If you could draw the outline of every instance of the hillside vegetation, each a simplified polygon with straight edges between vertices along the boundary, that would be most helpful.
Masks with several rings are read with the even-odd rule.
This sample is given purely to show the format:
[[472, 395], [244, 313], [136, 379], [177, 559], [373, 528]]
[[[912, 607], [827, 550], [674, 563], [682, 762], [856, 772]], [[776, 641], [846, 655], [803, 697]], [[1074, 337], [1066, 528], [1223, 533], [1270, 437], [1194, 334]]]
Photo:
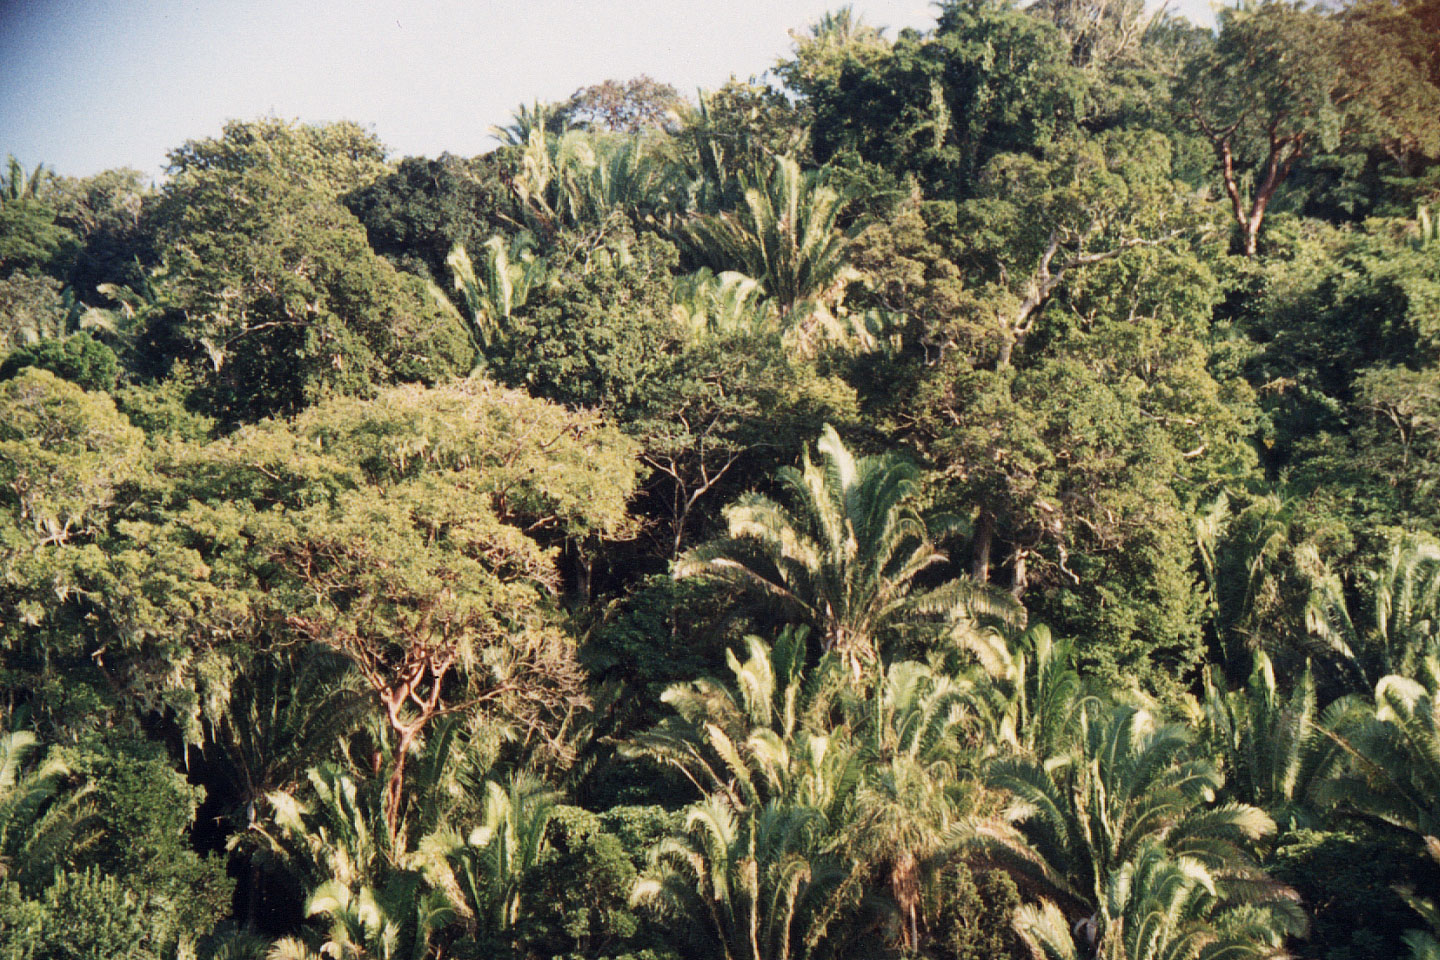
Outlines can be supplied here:
[[522, 105], [486, 155], [397, 158], [361, 125], [245, 120], [173, 149], [162, 185], [126, 169], [75, 179], [11, 159], [0, 192], [0, 960], [901, 960], [1199, 960], [1440, 958], [1440, 6], [1433, 0], [1369, 0], [1320, 9], [1269, 0], [1222, 11], [1213, 31], [1126, 0], [944, 0], [932, 29], [890, 36], [843, 9], [802, 30], [770, 75], [687, 96], [648, 77], [588, 86], [564, 102]]

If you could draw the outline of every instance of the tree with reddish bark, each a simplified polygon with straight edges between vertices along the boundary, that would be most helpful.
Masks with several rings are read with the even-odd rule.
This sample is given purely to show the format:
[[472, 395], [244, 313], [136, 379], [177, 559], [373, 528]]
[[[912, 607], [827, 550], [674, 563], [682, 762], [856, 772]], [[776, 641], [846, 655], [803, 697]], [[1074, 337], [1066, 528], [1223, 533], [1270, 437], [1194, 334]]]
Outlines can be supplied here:
[[1407, 54], [1409, 41], [1364, 7], [1330, 15], [1299, 3], [1269, 2], [1251, 8], [1222, 11], [1219, 34], [1212, 46], [1186, 66], [1175, 98], [1180, 116], [1211, 143], [1244, 255], [1255, 256], [1263, 219], [1296, 165], [1318, 154], [1379, 148], [1407, 168], [1419, 157], [1440, 155], [1440, 89], [1432, 83], [1425, 64]]
[[[426, 726], [442, 715], [458, 712], [508, 729], [518, 739], [564, 758], [560, 732], [586, 701], [584, 675], [555, 603], [562, 584], [555, 560], [563, 543], [624, 533], [630, 524], [625, 504], [637, 481], [633, 444], [596, 417], [474, 379], [442, 388], [401, 387], [370, 400], [334, 399], [288, 422], [267, 422], [195, 451], [182, 467], [191, 482], [226, 495], [192, 507], [183, 522], [194, 534], [215, 538], [217, 577], [245, 580], [255, 616], [279, 642], [308, 642], [331, 648], [352, 661], [379, 702], [390, 738], [383, 813], [393, 840], [403, 826], [407, 757], [421, 746]], [[382, 774], [384, 752], [377, 751], [375, 775]]]

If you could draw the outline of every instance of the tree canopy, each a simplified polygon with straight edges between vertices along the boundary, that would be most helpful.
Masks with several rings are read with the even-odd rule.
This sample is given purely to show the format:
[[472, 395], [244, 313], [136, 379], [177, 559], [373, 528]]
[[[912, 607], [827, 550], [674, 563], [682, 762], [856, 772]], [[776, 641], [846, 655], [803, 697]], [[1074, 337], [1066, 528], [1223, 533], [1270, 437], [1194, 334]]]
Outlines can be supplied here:
[[1440, 509], [1440, 9], [1433, 0], [1312, 5], [1273, 0], [1221, 9], [1213, 30], [1134, 0], [948, 0], [928, 28], [891, 32], [842, 7], [798, 29], [773, 70], [688, 96], [647, 74], [520, 106], [482, 156], [397, 156], [360, 124], [241, 119], [178, 146], [160, 183], [127, 169], [74, 179], [12, 156], [0, 176], [0, 953], [16, 960], [632, 960], [1426, 958], [1440, 956]]

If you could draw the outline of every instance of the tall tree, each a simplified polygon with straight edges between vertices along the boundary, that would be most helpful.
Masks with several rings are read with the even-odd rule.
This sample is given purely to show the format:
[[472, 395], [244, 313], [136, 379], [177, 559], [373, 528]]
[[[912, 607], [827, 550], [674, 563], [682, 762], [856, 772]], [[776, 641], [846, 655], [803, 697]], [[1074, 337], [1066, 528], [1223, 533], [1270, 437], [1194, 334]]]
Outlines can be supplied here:
[[960, 206], [961, 230], [968, 234], [960, 260], [982, 295], [974, 309], [993, 316], [976, 319], [994, 344], [996, 368], [1014, 364], [1048, 303], [1102, 265], [1120, 258], [1130, 251], [1153, 248], [1178, 249], [1204, 230], [1205, 218], [1195, 193], [1174, 178], [1170, 143], [1154, 132], [1115, 131], [1092, 138], [1069, 139], [1047, 146], [1038, 158], [1024, 154], [999, 155], [983, 170], [976, 197]]
[[1168, 141], [1156, 133], [1124, 130], [1055, 145], [1041, 157], [1004, 154], [985, 168], [983, 194], [959, 206], [961, 238], [949, 246], [958, 277], [921, 248], [927, 319], [936, 318], [923, 337], [926, 363], [915, 367], [915, 393], [897, 392], [888, 404], [895, 429], [913, 437], [932, 462], [942, 466], [949, 509], [978, 512], [969, 556], [975, 580], [999, 579], [1008, 567], [1009, 587], [1057, 629], [1078, 639], [1082, 661], [1099, 667], [1118, 682], [1163, 683], [1199, 660], [1199, 601], [1184, 544], [1192, 541], [1188, 510], [1222, 478], [1247, 475], [1255, 461], [1247, 436], [1253, 412], [1251, 388], [1218, 360], [1231, 348], [1212, 332], [1212, 311], [1224, 292], [1203, 240], [1206, 218], [1194, 191], [1174, 178]]
[[673, 122], [685, 101], [674, 87], [643, 74], [623, 82], [612, 79], [577, 90], [571, 97], [556, 107], [557, 121], [567, 127], [623, 133], [638, 133], [647, 128], [664, 128]]
[[374, 134], [349, 121], [318, 125], [302, 124], [271, 117], [253, 121], [231, 121], [225, 124], [220, 137], [189, 141], [169, 154], [169, 174], [176, 180], [200, 179], [261, 169], [284, 174], [297, 186], [322, 193], [330, 200], [364, 186], [386, 172], [385, 147]]
[[[175, 465], [202, 504], [185, 522], [186, 534], [204, 549], [228, 557], [228, 574], [251, 584], [250, 610], [271, 629], [332, 648], [352, 661], [382, 708], [393, 747], [383, 810], [392, 837], [399, 828], [408, 758], [434, 718], [460, 708], [510, 726], [518, 738], [565, 753], [557, 732], [584, 701], [582, 675], [551, 599], [561, 586], [554, 555], [542, 542], [619, 534], [628, 522], [624, 504], [636, 479], [632, 445], [592, 417], [472, 379], [444, 389], [396, 388], [374, 402], [334, 400], [288, 424], [273, 422], [189, 454]], [[234, 541], [246, 546], [241, 556], [229, 556]]]
[[778, 71], [813, 116], [811, 137], [816, 160], [844, 162], [847, 155], [917, 176], [927, 196], [958, 200], [968, 195], [981, 169], [996, 153], [1033, 150], [1072, 131], [1078, 117], [1080, 74], [1069, 64], [1064, 40], [1056, 28], [1005, 0], [967, 0], [943, 4], [935, 31], [923, 35], [905, 30], [893, 44], [844, 10], [815, 25], [810, 36], [798, 35], [793, 60], [782, 62]]
[[274, 414], [292, 414], [330, 392], [364, 396], [387, 382], [436, 379], [472, 368], [474, 354], [460, 319], [441, 309], [420, 279], [399, 272], [369, 249], [364, 228], [334, 198], [365, 175], [379, 172], [379, 161], [367, 149], [343, 150], [355, 131], [242, 125], [219, 140], [190, 143], [172, 156], [172, 174], [156, 210], [160, 256], [166, 268], [159, 283], [168, 309], [152, 317], [141, 337], [146, 355], [179, 361], [197, 383], [199, 399], [225, 422], [243, 422]]
[[1244, 255], [1255, 256], [1265, 214], [1296, 165], [1317, 153], [1376, 145], [1398, 156], [1440, 155], [1440, 130], [1433, 121], [1440, 108], [1440, 91], [1395, 42], [1395, 38], [1361, 17], [1332, 14], [1281, 0], [1270, 0], [1255, 7], [1222, 11], [1216, 42], [1187, 66], [1177, 93], [1177, 107], [1213, 147]]
[[457, 244], [473, 249], [506, 224], [505, 217], [514, 215], [509, 190], [501, 177], [506, 168], [502, 151], [467, 159], [444, 153], [439, 158], [407, 157], [400, 161], [394, 171], [340, 197], [365, 227], [371, 248], [397, 265], [443, 285], [448, 276], [445, 259]]

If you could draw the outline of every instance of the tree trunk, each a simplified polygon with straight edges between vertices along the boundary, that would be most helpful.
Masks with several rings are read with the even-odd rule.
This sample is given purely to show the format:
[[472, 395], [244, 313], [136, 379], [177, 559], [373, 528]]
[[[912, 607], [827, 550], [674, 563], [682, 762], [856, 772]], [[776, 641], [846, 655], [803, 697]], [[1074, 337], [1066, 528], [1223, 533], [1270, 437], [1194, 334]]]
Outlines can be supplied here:
[[997, 358], [997, 369], [1003, 370], [1011, 365], [1016, 336], [1008, 329], [1003, 333]]
[[1027, 552], [1024, 548], [1016, 547], [1012, 555], [1012, 583], [1010, 592], [1016, 600], [1020, 600], [1028, 586]]
[[581, 544], [574, 542], [573, 547], [576, 559], [575, 565], [576, 573], [576, 591], [582, 603], [589, 604], [592, 594], [593, 561], [585, 552]]
[[990, 512], [984, 512], [981, 516], [972, 547], [971, 577], [976, 583], [989, 583], [990, 554], [995, 532], [995, 518]]
[[1221, 168], [1222, 179], [1231, 203], [1233, 217], [1242, 232], [1244, 256], [1254, 258], [1258, 249], [1258, 236], [1268, 206], [1288, 175], [1293, 165], [1305, 152], [1305, 140], [1303, 135], [1282, 136], [1278, 133], [1276, 121], [1271, 123], [1269, 131], [1269, 149], [1261, 179], [1255, 189], [1247, 211], [1235, 169], [1234, 158], [1230, 138], [1234, 131], [1229, 131], [1213, 142]]
[[691, 506], [694, 502], [692, 498], [683, 497], [677, 480], [676, 506], [672, 507], [672, 522], [673, 536], [671, 544], [671, 560], [678, 560], [683, 550], [684, 532]]
[[902, 913], [902, 944], [910, 951], [915, 950], [918, 944], [918, 908], [920, 896], [918, 875], [919, 865], [913, 853], [903, 853], [892, 863], [890, 879], [893, 893]]
[[[429, 720], [437, 714], [444, 679], [454, 660], [453, 651], [437, 657], [433, 651], [428, 651], [412, 663], [401, 680], [380, 692], [390, 726], [397, 738], [395, 763], [383, 793], [384, 814], [390, 838], [393, 842], [397, 837], [408, 751], [416, 736]], [[417, 715], [407, 722], [402, 715], [402, 707], [408, 703], [413, 706]], [[422, 697], [417, 690], [428, 674], [431, 684], [428, 694]]]
[[384, 793], [384, 813], [390, 839], [394, 841], [397, 837], [398, 825], [403, 789], [407, 754], [413, 739], [416, 727], [399, 731], [396, 760], [390, 776], [387, 781]]
[[261, 887], [260, 878], [260, 867], [257, 857], [252, 853], [247, 869], [246, 896], [246, 904], [243, 922], [245, 929], [254, 931], [258, 912], [257, 901], [260, 896]]

